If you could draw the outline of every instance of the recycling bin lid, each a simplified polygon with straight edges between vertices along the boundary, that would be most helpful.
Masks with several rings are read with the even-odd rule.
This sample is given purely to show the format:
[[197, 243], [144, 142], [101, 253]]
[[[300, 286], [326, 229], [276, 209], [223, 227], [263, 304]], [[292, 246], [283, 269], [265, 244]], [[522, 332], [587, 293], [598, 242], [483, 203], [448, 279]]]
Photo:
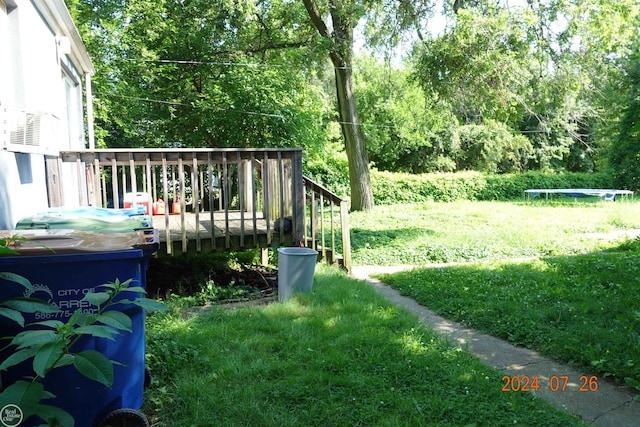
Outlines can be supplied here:
[[105, 232], [125, 232], [138, 230], [149, 229], [153, 227], [151, 218], [146, 215], [131, 216], [119, 215], [92, 216], [88, 214], [72, 213], [44, 213], [29, 217], [25, 217], [19, 220], [15, 227], [17, 229], [72, 229], [88, 231]]
[[88, 206], [78, 207], [51, 207], [44, 211], [38, 212], [37, 215], [54, 215], [71, 217], [76, 216], [102, 217], [123, 216], [136, 216], [145, 214], [144, 206], [140, 205], [122, 209], [113, 208], [104, 208]]
[[159, 247], [159, 236], [157, 230], [145, 230], [117, 233], [104, 233], [65, 229], [53, 229], [39, 230], [0, 230], [0, 240], [9, 237], [16, 237], [20, 238], [10, 248], [22, 255], [47, 255], [119, 251], [135, 249], [140, 249], [150, 252], [155, 252]]

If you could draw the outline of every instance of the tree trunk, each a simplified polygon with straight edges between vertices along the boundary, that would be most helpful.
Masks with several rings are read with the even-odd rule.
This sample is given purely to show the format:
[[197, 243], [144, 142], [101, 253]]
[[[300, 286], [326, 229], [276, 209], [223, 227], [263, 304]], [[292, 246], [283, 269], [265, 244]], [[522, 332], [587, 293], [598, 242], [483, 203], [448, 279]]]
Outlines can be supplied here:
[[331, 40], [332, 45], [330, 52], [330, 57], [335, 70], [336, 94], [341, 127], [345, 141], [345, 147], [348, 161], [351, 196], [351, 210], [369, 210], [373, 208], [374, 203], [369, 170], [369, 161], [364, 137], [358, 117], [354, 87], [352, 62], [353, 38], [353, 29], [355, 23], [341, 6], [335, 0], [330, 2], [330, 13], [334, 30], [330, 32], [323, 20], [320, 12], [313, 0], [303, 0], [305, 6], [313, 23], [322, 37]]
[[371, 210], [374, 205], [370, 176], [368, 154], [357, 111], [353, 77], [350, 61], [341, 67], [335, 66], [335, 77], [338, 107], [341, 127], [345, 141], [345, 146], [348, 162], [351, 196], [351, 210]]

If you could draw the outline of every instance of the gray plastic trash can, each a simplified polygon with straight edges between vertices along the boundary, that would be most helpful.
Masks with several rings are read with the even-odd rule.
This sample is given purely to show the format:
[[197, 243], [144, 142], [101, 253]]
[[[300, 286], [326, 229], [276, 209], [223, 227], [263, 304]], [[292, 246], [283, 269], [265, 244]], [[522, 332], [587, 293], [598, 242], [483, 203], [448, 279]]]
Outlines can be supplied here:
[[278, 290], [279, 302], [287, 301], [296, 291], [309, 292], [312, 288], [315, 269], [315, 265], [317, 261], [318, 252], [308, 248], [286, 247], [284, 248], [278, 248]]

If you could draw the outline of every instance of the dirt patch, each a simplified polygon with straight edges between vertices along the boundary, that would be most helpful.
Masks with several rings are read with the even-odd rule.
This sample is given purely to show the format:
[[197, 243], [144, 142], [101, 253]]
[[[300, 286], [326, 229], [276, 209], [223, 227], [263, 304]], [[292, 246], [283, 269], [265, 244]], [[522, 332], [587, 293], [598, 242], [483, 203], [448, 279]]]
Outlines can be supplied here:
[[216, 265], [204, 264], [196, 261], [182, 260], [151, 259], [147, 273], [147, 293], [148, 297], [165, 299], [168, 295], [191, 296], [202, 294], [217, 295], [214, 302], [235, 303], [244, 301], [273, 298], [277, 293], [277, 270], [265, 266], [240, 264], [232, 266], [224, 264]]

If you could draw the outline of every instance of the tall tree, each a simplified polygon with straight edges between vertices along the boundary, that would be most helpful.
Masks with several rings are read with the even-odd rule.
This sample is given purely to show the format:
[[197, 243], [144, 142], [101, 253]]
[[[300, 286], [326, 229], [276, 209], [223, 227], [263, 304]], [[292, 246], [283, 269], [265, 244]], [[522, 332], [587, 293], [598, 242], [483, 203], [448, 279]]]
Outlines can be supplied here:
[[622, 111], [621, 119], [617, 125], [618, 129], [616, 137], [616, 144], [610, 148], [609, 158], [612, 169], [618, 185], [624, 188], [637, 191], [640, 187], [640, 35], [633, 46], [633, 50], [625, 61], [621, 61], [624, 65], [625, 74], [620, 84], [620, 89], [627, 94]]
[[359, 119], [354, 88], [353, 67], [353, 57], [354, 29], [364, 14], [363, 6], [356, 0], [330, 0], [328, 3], [332, 32], [323, 19], [323, 14], [314, 0], [303, 0], [311, 20], [321, 36], [329, 42], [329, 55], [334, 67], [338, 110], [348, 160], [352, 210], [369, 210], [373, 208], [374, 202], [369, 169], [369, 161], [364, 136]]
[[458, 119], [446, 108], [442, 108], [427, 97], [419, 85], [412, 79], [409, 71], [403, 68], [393, 66], [389, 61], [380, 59], [373, 55], [357, 55], [355, 61], [358, 72], [356, 83], [360, 116], [365, 124], [363, 128], [366, 137], [370, 159], [378, 170], [417, 173], [454, 171], [456, 166], [453, 156], [456, 147], [452, 143], [455, 130], [458, 126]]
[[415, 52], [416, 75], [428, 96], [445, 100], [462, 123], [480, 123], [488, 119], [497, 120], [526, 135], [535, 147], [528, 164], [530, 168], [562, 168], [572, 170], [591, 170], [595, 167], [594, 158], [601, 141], [594, 141], [598, 134], [606, 139], [605, 132], [598, 132], [598, 128], [611, 121], [611, 101], [603, 99], [603, 88], [620, 78], [613, 61], [626, 53], [630, 39], [637, 31], [634, 21], [640, 10], [637, 0], [530, 0], [517, 7], [504, 0], [459, 0], [452, 5], [444, 3], [451, 23], [440, 36], [426, 39]]

